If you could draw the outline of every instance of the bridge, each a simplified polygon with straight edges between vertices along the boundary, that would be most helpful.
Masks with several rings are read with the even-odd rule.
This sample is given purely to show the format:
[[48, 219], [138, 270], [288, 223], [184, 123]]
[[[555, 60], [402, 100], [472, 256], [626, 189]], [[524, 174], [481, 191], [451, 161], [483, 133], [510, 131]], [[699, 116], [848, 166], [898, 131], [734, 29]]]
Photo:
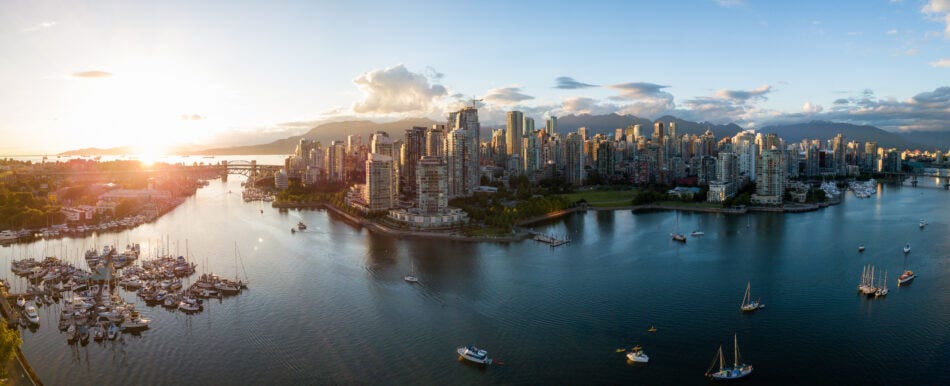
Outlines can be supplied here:
[[200, 165], [163, 164], [157, 167], [153, 166], [118, 170], [97, 170], [93, 171], [71, 170], [52, 170], [44, 168], [31, 170], [21, 170], [13, 172], [14, 176], [45, 177], [94, 177], [114, 175], [153, 174], [181, 174], [207, 178], [220, 177], [226, 180], [228, 175], [244, 175], [250, 180], [274, 176], [282, 167], [277, 165], [258, 165], [256, 160], [237, 160], [235, 161], [222, 161], [218, 164]]
[[916, 170], [908, 173], [900, 172], [886, 172], [885, 175], [897, 177], [902, 182], [905, 180], [909, 179], [912, 187], [917, 187], [920, 179], [932, 178], [938, 181], [937, 185], [946, 190], [950, 190], [950, 172], [945, 169], [929, 169]]

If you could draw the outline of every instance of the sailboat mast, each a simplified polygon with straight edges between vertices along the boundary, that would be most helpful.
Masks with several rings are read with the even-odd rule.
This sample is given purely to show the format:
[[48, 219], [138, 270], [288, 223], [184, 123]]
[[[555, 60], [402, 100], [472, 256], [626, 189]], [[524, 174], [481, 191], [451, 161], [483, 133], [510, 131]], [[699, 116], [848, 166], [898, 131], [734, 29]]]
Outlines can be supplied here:
[[734, 368], [738, 366], [738, 352], [737, 339], [737, 335], [734, 334]]
[[724, 357], [722, 351], [722, 347], [720, 344], [719, 351], [719, 360], [720, 368], [719, 366], [720, 371], [722, 371], [724, 367], [723, 363], [724, 361]]

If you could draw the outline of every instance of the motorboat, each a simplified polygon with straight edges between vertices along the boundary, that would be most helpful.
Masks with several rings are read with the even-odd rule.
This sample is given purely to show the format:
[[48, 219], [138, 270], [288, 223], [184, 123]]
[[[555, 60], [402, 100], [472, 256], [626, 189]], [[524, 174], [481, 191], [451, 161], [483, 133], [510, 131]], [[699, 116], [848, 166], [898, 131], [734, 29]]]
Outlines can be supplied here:
[[907, 254], [911, 252], [911, 248], [908, 242], [904, 247], [903, 250], [904, 253]]
[[908, 285], [916, 278], [916, 274], [912, 271], [908, 270], [898, 277], [898, 286], [907, 285]]
[[922, 219], [919, 223], [919, 228], [922, 229], [928, 224]]
[[240, 287], [234, 284], [229, 283], [224, 281], [220, 281], [214, 284], [214, 288], [222, 293], [227, 294], [235, 294], [240, 292]]
[[705, 235], [705, 233], [703, 231], [699, 230], [693, 230], [695, 231], [691, 232], [691, 236], [696, 237]]
[[113, 323], [111, 323], [108, 328], [107, 332], [107, 336], [109, 340], [115, 340], [119, 333], [119, 328]]
[[89, 328], [84, 325], [80, 325], [77, 329], [78, 336], [80, 343], [84, 343], [88, 342], [89, 337], [89, 333], [88, 329]]
[[121, 323], [120, 327], [122, 331], [133, 331], [147, 329], [149, 325], [150, 320], [141, 317], [137, 315], [126, 319]]
[[858, 247], [858, 251], [860, 252], [864, 252], [865, 250], [865, 246], [863, 245], [859, 245]]
[[106, 330], [104, 326], [101, 324], [98, 325], [93, 328], [93, 340], [96, 341], [101, 341], [105, 338], [106, 334]]
[[76, 341], [77, 336], [77, 332], [76, 325], [74, 324], [70, 324], [67, 329], [66, 332], [67, 342], [72, 343]]
[[[734, 334], [734, 361], [731, 367], [724, 366], [724, 357], [721, 344], [718, 350], [717, 355], [712, 365], [706, 372], [706, 376], [715, 381], [727, 381], [740, 379], [746, 377], [751, 374], [753, 370], [753, 366], [748, 364], [742, 363], [740, 365], [739, 354], [736, 336]], [[718, 360], [719, 364], [719, 370], [714, 372], [712, 370]]]
[[297, 225], [297, 229], [302, 231], [307, 229], [307, 227], [301, 220]]
[[414, 263], [413, 265], [411, 261], [410, 263], [411, 267], [410, 268], [410, 273], [404, 277], [404, 281], [411, 283], [417, 283], [419, 279], [415, 276], [414, 267]]
[[642, 347], [638, 345], [632, 348], [631, 351], [626, 354], [627, 359], [632, 362], [641, 363], [649, 363], [649, 357], [643, 352]]
[[675, 241], [685, 243], [687, 242], [687, 240], [685, 236], [681, 234], [677, 233], [671, 233], [671, 237], [673, 241]]
[[32, 325], [38, 325], [40, 320], [39, 316], [35, 307], [33, 306], [27, 306], [24, 311], [24, 315], [27, 321]]
[[487, 356], [487, 351], [483, 349], [479, 349], [473, 345], [469, 345], [469, 346], [457, 348], [457, 352], [460, 357], [460, 359], [464, 359], [474, 363], [479, 364], [487, 365], [492, 363], [492, 359]]
[[201, 310], [201, 306], [196, 302], [190, 302], [186, 300], [179, 301], [178, 309], [184, 312], [188, 313], [192, 313], [197, 312]]

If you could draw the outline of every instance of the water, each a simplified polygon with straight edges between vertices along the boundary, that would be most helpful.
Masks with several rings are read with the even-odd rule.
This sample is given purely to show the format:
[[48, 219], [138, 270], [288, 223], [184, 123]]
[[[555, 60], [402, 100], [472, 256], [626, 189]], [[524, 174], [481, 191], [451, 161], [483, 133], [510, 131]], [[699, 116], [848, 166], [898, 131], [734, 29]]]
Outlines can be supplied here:
[[[950, 361], [950, 216], [948, 192], [932, 188], [884, 187], [877, 196], [862, 200], [849, 195], [842, 204], [820, 211], [794, 215], [762, 214], [739, 216], [681, 213], [681, 232], [704, 229], [706, 236], [675, 245], [668, 236], [677, 220], [675, 212], [633, 213], [626, 211], [577, 213], [535, 228], [550, 234], [569, 236], [574, 242], [555, 249], [532, 241], [511, 244], [467, 243], [381, 236], [352, 226], [322, 211], [279, 211], [259, 204], [241, 202], [237, 177], [226, 184], [217, 180], [158, 221], [126, 232], [0, 249], [0, 261], [8, 278], [10, 257], [67, 251], [71, 255], [92, 244], [138, 242], [151, 251], [165, 234], [183, 255], [185, 238], [194, 261], [228, 277], [235, 273], [234, 245], [237, 241], [252, 287], [238, 296], [208, 303], [204, 312], [191, 316], [138, 305], [153, 321], [153, 327], [139, 336], [124, 334], [123, 341], [70, 347], [56, 326], [58, 307], [40, 308], [42, 325], [36, 333], [24, 331], [23, 351], [46, 384], [298, 384], [302, 383], [471, 384], [498, 383], [563, 384], [701, 384], [720, 341], [728, 354], [733, 333], [737, 333], [742, 356], [756, 367], [749, 384], [883, 383], [950, 384], [947, 366]], [[865, 263], [887, 270], [891, 293], [884, 299], [870, 300], [858, 295], [855, 289]], [[453, 349], [470, 342], [482, 346], [504, 364], [482, 369], [458, 362]], [[767, 307], [751, 315], [741, 315], [738, 308], [747, 280]], [[648, 367], [629, 365], [616, 349], [641, 344], [652, 359]], [[896, 278], [905, 266], [921, 274], [911, 286], [896, 288]], [[413, 286], [403, 281], [412, 261], [421, 282]], [[310, 229], [291, 235], [290, 228], [302, 219]], [[900, 248], [908, 241], [914, 250], [905, 260]], [[923, 231], [916, 226], [921, 217], [930, 223]], [[863, 254], [856, 252], [859, 244], [868, 246]], [[660, 331], [647, 333], [651, 324]]]

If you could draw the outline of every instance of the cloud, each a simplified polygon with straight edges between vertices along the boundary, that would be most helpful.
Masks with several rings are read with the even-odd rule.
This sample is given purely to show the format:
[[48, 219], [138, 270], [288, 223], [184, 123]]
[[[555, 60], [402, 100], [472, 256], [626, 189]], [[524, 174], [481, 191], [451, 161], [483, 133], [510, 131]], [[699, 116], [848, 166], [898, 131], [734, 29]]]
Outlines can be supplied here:
[[180, 116], [181, 120], [192, 121], [204, 120], [206, 118], [202, 116], [197, 114], [183, 114]]
[[510, 86], [508, 87], [498, 88], [487, 91], [489, 92], [481, 98], [490, 103], [509, 105], [527, 100], [534, 99], [534, 97], [523, 93], [521, 87], [517, 86]]
[[922, 7], [921, 12], [939, 22], [943, 22], [945, 27], [944, 32], [944, 38], [950, 38], [950, 0], [930, 0]]
[[596, 99], [584, 97], [573, 97], [564, 99], [561, 105], [561, 109], [564, 114], [573, 114], [577, 115], [582, 114], [588, 114], [595, 115], [615, 113], [619, 111], [620, 107], [614, 104], [606, 103]]
[[887, 35], [894, 35], [898, 34], [898, 30], [896, 29], [891, 29], [887, 31], [884, 33]]
[[607, 86], [608, 88], [616, 90], [620, 93], [619, 98], [634, 100], [638, 99], [664, 97], [672, 98], [672, 95], [662, 90], [671, 86], [668, 86], [645, 82], [627, 82], [629, 83], [624, 83]]
[[[840, 104], [835, 100], [836, 106], [829, 111], [818, 112], [808, 117], [814, 119], [872, 125], [889, 131], [911, 131], [915, 130], [932, 131], [950, 131], [950, 95], [950, 87], [944, 86], [930, 91], [922, 92], [904, 100], [900, 100], [893, 98], [877, 98], [871, 90], [866, 90], [859, 95], [849, 99], [847, 104]], [[771, 123], [783, 123], [800, 121], [804, 116], [800, 113], [782, 114], [771, 119]]]
[[721, 89], [715, 92], [715, 96], [720, 99], [726, 99], [736, 101], [746, 101], [752, 99], [766, 99], [765, 95], [772, 91], [772, 85], [765, 84], [752, 90], [737, 90]]
[[833, 103], [836, 105], [846, 105], [850, 103], [851, 102], [847, 99], [843, 98], [838, 98], [840, 99], [836, 99]]
[[430, 66], [426, 66], [424, 72], [425, 70], [425, 74], [429, 79], [436, 80], [440, 80], [444, 77], [444, 73], [439, 72], [434, 68]]
[[57, 25], [57, 21], [45, 21], [29, 27], [22, 30], [22, 32], [33, 32], [42, 30], [53, 27], [53, 26]]
[[946, 58], [943, 58], [929, 63], [931, 67], [946, 68], [950, 68], [950, 59]]
[[103, 71], [94, 70], [90, 71], [74, 72], [71, 76], [77, 78], [105, 78], [113, 76], [115, 74]]
[[[435, 100], [446, 95], [447, 91], [444, 86], [437, 84], [430, 84], [428, 79], [425, 75], [409, 71], [403, 64], [388, 68], [373, 70], [362, 74], [353, 81], [366, 96], [362, 100], [354, 104], [353, 111], [357, 113], [382, 114], [425, 112], [432, 108]], [[438, 74], [433, 68], [432, 72]]]
[[564, 89], [582, 89], [587, 88], [600, 87], [598, 85], [590, 84], [577, 81], [570, 77], [562, 76], [555, 79], [556, 84], [553, 88]]
[[907, 56], [913, 56], [917, 54], [918, 52], [918, 50], [914, 48], [911, 48], [904, 51], [903, 54]]
[[714, 0], [717, 5], [724, 7], [739, 7], [745, 5], [745, 4], [744, 0]]
[[813, 104], [812, 102], [808, 101], [809, 102], [805, 102], [802, 108], [802, 112], [806, 114], [814, 114], [822, 112], [824, 110], [823, 106], [822, 106], [818, 104]]

